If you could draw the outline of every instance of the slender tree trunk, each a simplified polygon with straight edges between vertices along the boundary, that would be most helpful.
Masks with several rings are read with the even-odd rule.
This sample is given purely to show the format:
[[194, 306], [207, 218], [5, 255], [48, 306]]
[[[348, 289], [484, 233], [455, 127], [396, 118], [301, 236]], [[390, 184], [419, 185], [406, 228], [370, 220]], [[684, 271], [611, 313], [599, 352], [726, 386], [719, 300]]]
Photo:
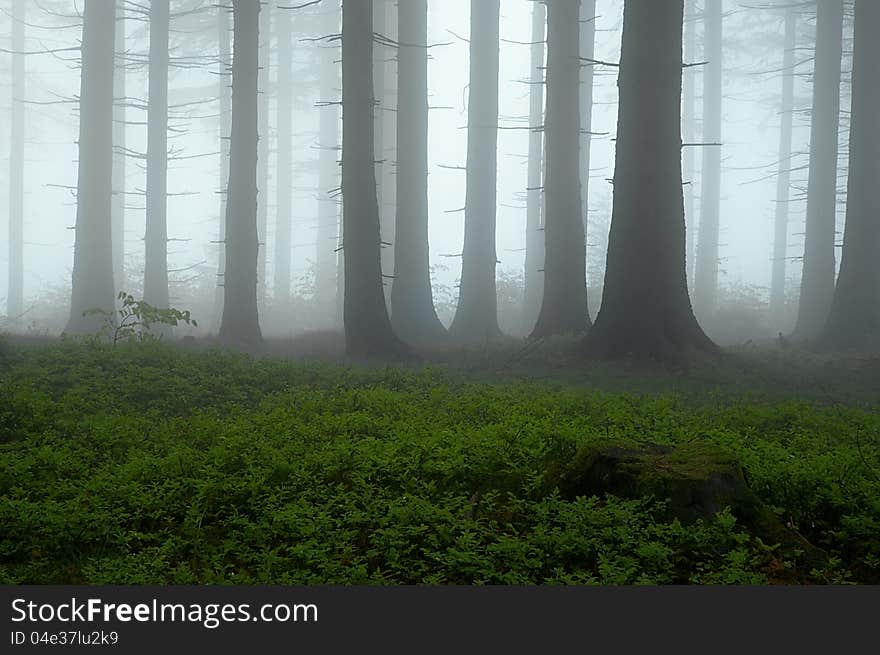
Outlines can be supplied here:
[[468, 135], [466, 175], [465, 228], [460, 289], [458, 307], [449, 332], [459, 341], [482, 341], [500, 336], [498, 323], [495, 276], [497, 260], [495, 238], [496, 220], [499, 32], [499, 0], [471, 0], [470, 41], [470, 73], [468, 111]]
[[685, 271], [685, 234], [681, 168], [681, 106], [683, 0], [625, 0], [622, 45], [618, 82], [619, 100], [612, 215], [602, 304], [596, 322], [584, 341], [588, 355], [599, 357], [623, 357], [631, 355], [640, 359], [677, 360], [692, 350], [714, 350], [714, 346], [701, 330], [693, 314], [688, 295]]
[[568, 333], [583, 333], [589, 326], [586, 280], [586, 256], [579, 170], [582, 163], [580, 156], [580, 138], [571, 137], [580, 134], [580, 117], [579, 0], [556, 0], [548, 4], [548, 43], [546, 132], [547, 144], [547, 170], [544, 188], [546, 205], [544, 287], [541, 311], [531, 337], [536, 338]]
[[873, 0], [856, 0], [855, 9], [851, 115], [846, 219], [840, 270], [829, 316], [823, 336], [825, 342], [834, 347], [876, 352], [880, 347], [880, 194], [880, 135], [875, 124], [880, 111], [880, 45], [880, 4]]
[[770, 309], [773, 316], [780, 317], [785, 305], [785, 282], [788, 229], [790, 180], [791, 174], [794, 80], [794, 56], [797, 12], [791, 6], [785, 9], [785, 22], [780, 134], [779, 151], [779, 170], [777, 180], [776, 202], [774, 224], [774, 237], [770, 300]]
[[126, 97], [126, 63], [125, 59], [126, 37], [126, 28], [124, 8], [124, 0], [115, 0], [117, 4], [117, 22], [115, 36], [115, 62], [113, 86], [114, 101], [112, 138], [113, 142], [113, 165], [112, 176], [113, 192], [111, 204], [112, 255], [115, 287], [120, 290], [126, 290], [128, 286], [125, 270], [126, 158], [126, 105], [128, 101]]
[[66, 330], [70, 334], [87, 334], [97, 332], [104, 320], [98, 315], [82, 315], [89, 310], [100, 309], [111, 313], [115, 305], [113, 277], [111, 224], [113, 79], [114, 61], [115, 3], [98, 0], [87, 0], [84, 5], [78, 148], [77, 204], [70, 318]]
[[[695, 210], [695, 193], [694, 189], [696, 173], [694, 147], [685, 147], [682, 152], [683, 168], [683, 181], [686, 233], [685, 257], [686, 261], [686, 274], [690, 289], [694, 286], [695, 238], [697, 227], [697, 214]], [[683, 140], [687, 143], [697, 142], [695, 114], [696, 94], [696, 68], [688, 68], [683, 75], [683, 97], [682, 120]], [[697, 59], [696, 36], [697, 12], [695, 0], [685, 0], [684, 46], [684, 58], [686, 63], [695, 63]]]
[[534, 327], [540, 310], [543, 286], [544, 240], [542, 225], [543, 193], [542, 184], [543, 162], [543, 127], [545, 34], [546, 28], [546, 5], [542, 2], [532, 2], [532, 23], [530, 53], [531, 57], [530, 66], [529, 121], [528, 162], [526, 208], [526, 244], [524, 272], [523, 328], [529, 333]]
[[234, 49], [232, 71], [232, 123], [230, 143], [230, 168], [226, 212], [226, 273], [224, 283], [224, 307], [220, 329], [220, 338], [237, 343], [260, 342], [261, 336], [258, 315], [257, 290], [258, 245], [257, 226], [257, 168], [258, 116], [259, 20], [260, 4], [251, 0], [233, 0]]
[[[580, 68], [580, 128], [581, 132], [579, 169], [585, 245], [589, 231], [589, 200], [593, 102], [594, 66], [589, 62], [582, 62]], [[582, 58], [595, 59], [596, 0], [581, 0], [580, 7], [580, 38], [579, 53]]]
[[[710, 145], [703, 148], [702, 159], [702, 180], [700, 226], [695, 265], [694, 305], [700, 315], [713, 313], [717, 302], [719, 250], [721, 175], [721, 147]], [[704, 12], [705, 16], [704, 50], [708, 63], [705, 67], [703, 90], [703, 140], [708, 143], [721, 143], [722, 91], [722, 0], [706, 0]]]
[[835, 259], [836, 197], [842, 44], [843, 0], [822, 0], [817, 6], [816, 46], [814, 60], [813, 93], [804, 260], [797, 322], [794, 333], [797, 338], [809, 340], [818, 337], [825, 324], [834, 293]]
[[[338, 61], [338, 50], [324, 46], [320, 51], [319, 78], [322, 105], [319, 111], [319, 158], [318, 221], [316, 253], [315, 295], [321, 306], [321, 320], [328, 325], [342, 326], [343, 287], [341, 275], [343, 257], [337, 249], [341, 246], [341, 219], [339, 195], [336, 191], [340, 185], [339, 150], [340, 115], [338, 102], [340, 67]], [[339, 34], [340, 7], [337, 0], [325, 14], [322, 31], [324, 35]]]
[[24, 311], [23, 292], [23, 250], [24, 246], [23, 231], [24, 196], [24, 134], [25, 130], [24, 111], [25, 77], [24, 59], [25, 41], [25, 0], [13, 0], [12, 9], [12, 69], [9, 177], [9, 243], [7, 313], [7, 319], [14, 322], [18, 320]]
[[278, 66], [277, 75], [277, 98], [276, 213], [274, 267], [274, 298], [276, 309], [280, 310], [289, 306], [291, 285], [292, 177], [292, 87], [293, 83], [291, 65], [292, 52], [291, 41], [291, 19], [290, 10], [281, 9], [278, 13], [276, 19]]
[[257, 207], [258, 243], [258, 265], [257, 294], [260, 307], [264, 306], [266, 293], [267, 269], [267, 250], [268, 202], [270, 141], [269, 130], [269, 94], [271, 27], [271, 2], [263, 2], [261, 6], [259, 25], [261, 40], [259, 48], [258, 99], [258, 203]]
[[149, 7], [150, 14], [148, 122], [147, 129], [147, 167], [144, 300], [155, 307], [166, 309], [169, 305], [167, 251], [167, 166], [168, 88], [170, 0], [152, 0]]
[[436, 313], [433, 303], [429, 264], [428, 221], [428, 163], [427, 0], [407, 0], [399, 5], [398, 23], [399, 27], [398, 71], [397, 146], [396, 222], [394, 248], [394, 279], [391, 293], [392, 321], [395, 331], [401, 338], [412, 343], [421, 343], [443, 338], [446, 332]]
[[219, 64], [218, 68], [219, 130], [220, 158], [219, 163], [220, 195], [220, 209], [218, 226], [218, 269], [214, 303], [214, 319], [218, 329], [223, 311], [226, 258], [226, 230], [227, 184], [229, 179], [231, 115], [231, 59], [230, 36], [230, 13], [227, 6], [220, 4], [218, 8], [218, 54]]
[[[380, 216], [381, 252], [382, 273], [390, 276], [394, 270], [395, 212], [394, 202], [395, 194], [394, 172], [395, 168], [395, 98], [393, 60], [397, 51], [381, 43], [385, 39], [395, 40], [395, 12], [396, 3], [392, 0], [373, 0], [373, 31], [379, 35], [378, 42], [374, 41], [374, 90], [376, 102], [374, 117], [375, 132], [374, 136], [377, 184], [377, 198]], [[390, 302], [391, 285], [390, 280], [383, 285], [386, 302]]]
[[365, 356], [393, 354], [403, 349], [392, 330], [384, 297], [380, 259], [380, 227], [374, 161], [374, 132], [372, 0], [343, 0], [342, 52], [343, 98], [343, 143], [342, 166], [344, 280], [344, 321], [347, 353], [353, 356]]

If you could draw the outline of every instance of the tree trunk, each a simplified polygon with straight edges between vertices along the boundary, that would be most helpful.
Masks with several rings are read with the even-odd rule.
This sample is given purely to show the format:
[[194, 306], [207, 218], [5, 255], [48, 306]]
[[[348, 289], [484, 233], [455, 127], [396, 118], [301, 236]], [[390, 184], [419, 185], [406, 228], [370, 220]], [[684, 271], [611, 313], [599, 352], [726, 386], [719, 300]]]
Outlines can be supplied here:
[[[694, 284], [695, 238], [697, 227], [697, 215], [695, 209], [695, 191], [696, 175], [694, 147], [685, 147], [682, 152], [683, 168], [683, 185], [685, 216], [685, 231], [686, 237], [685, 248], [686, 276], [691, 290]], [[683, 75], [683, 96], [682, 121], [683, 139], [685, 143], [698, 142], [695, 117], [696, 91], [695, 68], [687, 68]], [[697, 59], [696, 36], [697, 11], [695, 0], [685, 0], [684, 35], [684, 59], [686, 63], [695, 63]]]
[[497, 260], [495, 238], [496, 220], [499, 32], [499, 0], [471, 0], [470, 39], [470, 77], [468, 98], [468, 134], [466, 175], [465, 228], [458, 307], [450, 329], [450, 334], [460, 341], [482, 341], [498, 337], [501, 333], [498, 324], [495, 276]]
[[257, 231], [257, 168], [258, 116], [259, 18], [260, 4], [249, 0], [233, 0], [234, 47], [232, 71], [232, 122], [230, 144], [230, 171], [227, 192], [226, 221], [226, 273], [224, 277], [224, 305], [219, 336], [228, 341], [238, 343], [252, 343], [261, 341], [257, 299], [258, 240]]
[[[700, 224], [695, 265], [694, 306], [701, 315], [711, 314], [715, 309], [717, 299], [719, 252], [721, 173], [721, 147], [714, 145], [703, 146], [702, 159], [702, 176]], [[706, 0], [704, 12], [705, 17], [704, 50], [708, 63], [705, 67], [703, 90], [703, 140], [708, 143], [721, 143], [722, 93], [722, 0]]]
[[[385, 38], [394, 40], [395, 4], [392, 0], [373, 0], [373, 18], [374, 32], [380, 35], [379, 43], [374, 40], [373, 58], [374, 62], [374, 90], [376, 105], [374, 114], [375, 142], [374, 148], [377, 183], [377, 197], [380, 219], [381, 251], [382, 274], [391, 275], [394, 270], [395, 211], [394, 204], [395, 191], [394, 176], [395, 164], [393, 160], [396, 148], [395, 141], [395, 103], [394, 78], [392, 63], [397, 52], [380, 42]], [[386, 303], [390, 302], [391, 280], [382, 285]]]
[[24, 65], [25, 35], [25, 7], [24, 0], [13, 0], [12, 9], [12, 35], [11, 42], [12, 56], [11, 119], [9, 173], [9, 248], [8, 271], [7, 320], [17, 322], [24, 311], [23, 292], [23, 249], [24, 245], [23, 232], [24, 194], [24, 138], [25, 126], [24, 117], [25, 69]]
[[540, 310], [543, 285], [544, 239], [542, 224], [543, 194], [542, 184], [543, 162], [543, 126], [545, 34], [546, 28], [546, 5], [542, 2], [532, 2], [531, 58], [530, 65], [529, 119], [528, 164], [526, 199], [526, 243], [524, 273], [523, 327], [529, 333], [534, 327]]
[[[589, 201], [593, 103], [594, 67], [590, 62], [581, 61], [580, 70], [580, 129], [581, 133], [580, 146], [580, 162], [579, 166], [585, 249], [589, 232]], [[582, 58], [595, 59], [596, 0], [582, 0], [580, 4], [580, 38], [579, 53]], [[587, 319], [588, 325], [590, 321], [588, 313]]]
[[770, 299], [770, 309], [772, 314], [778, 318], [782, 313], [785, 305], [785, 283], [788, 228], [790, 179], [791, 175], [794, 81], [794, 56], [797, 12], [791, 6], [785, 9], [785, 22], [780, 134], [779, 151], [779, 170], [777, 180], [776, 200], [774, 224], [774, 239]]
[[846, 219], [840, 270], [829, 316], [822, 339], [833, 347], [876, 352], [880, 347], [880, 195], [880, 134], [875, 124], [880, 111], [880, 46], [880, 4], [873, 0], [856, 0], [855, 7], [851, 112]]
[[97, 309], [112, 312], [115, 305], [112, 258], [111, 215], [112, 173], [112, 137], [115, 3], [98, 0], [86, 0], [83, 13], [82, 62], [79, 113], [77, 204], [70, 318], [66, 330], [70, 334], [90, 334], [101, 328], [104, 319], [96, 315], [83, 316], [88, 310]]
[[548, 5], [547, 106], [545, 124], [547, 144], [547, 170], [544, 188], [546, 205], [544, 287], [541, 311], [531, 337], [535, 338], [570, 333], [583, 333], [589, 326], [586, 281], [586, 256], [579, 170], [582, 164], [580, 156], [580, 138], [571, 138], [580, 134], [580, 117], [579, 0], [556, 0]]
[[126, 63], [125, 59], [126, 35], [124, 7], [126, 0], [115, 0], [117, 4], [117, 22], [115, 36], [115, 63], [113, 85], [114, 102], [112, 138], [113, 146], [112, 181], [113, 188], [111, 201], [112, 255], [115, 287], [121, 291], [127, 290], [128, 286], [125, 269], [126, 167], [126, 117], [128, 100], [126, 96]]
[[380, 260], [380, 227], [374, 161], [374, 132], [372, 0], [344, 0], [342, 35], [343, 119], [342, 189], [343, 195], [344, 309], [344, 321], [347, 354], [354, 356], [367, 356], [393, 354], [402, 351], [403, 347], [392, 331], [384, 296]]
[[291, 10], [280, 9], [276, 19], [278, 64], [277, 77], [277, 102], [276, 209], [273, 295], [275, 308], [280, 311], [289, 306], [291, 286], [292, 178], [292, 87], [293, 83], [291, 65], [292, 52], [291, 41]]
[[835, 255], [836, 197], [842, 44], [843, 0], [823, 0], [818, 6], [814, 63], [812, 119], [811, 124], [806, 226], [802, 280], [797, 322], [794, 333], [797, 338], [807, 340], [816, 338], [824, 327], [834, 293], [835, 277]]
[[612, 215], [602, 304], [596, 322], [584, 341], [588, 355], [599, 357], [624, 357], [630, 355], [640, 359], [678, 360], [692, 350], [714, 350], [714, 346], [701, 330], [693, 314], [687, 291], [684, 260], [685, 237], [681, 166], [681, 102], [683, 1], [625, 0], [622, 45], [618, 82], [619, 100]]
[[398, 336], [412, 343], [422, 343], [444, 338], [446, 331], [436, 314], [433, 302], [429, 264], [428, 221], [428, 161], [427, 0], [408, 0], [399, 4], [398, 103], [396, 120], [397, 140], [396, 225], [394, 247], [394, 276], [391, 294], [392, 324]]
[[231, 58], [229, 8], [221, 3], [218, 7], [218, 64], [219, 135], [220, 152], [219, 169], [220, 191], [220, 209], [218, 226], [218, 254], [217, 283], [214, 302], [214, 321], [218, 328], [223, 311], [225, 270], [226, 266], [226, 230], [227, 184], [229, 180], [231, 115]]
[[271, 12], [272, 2], [261, 3], [259, 22], [259, 31], [261, 40], [259, 48], [258, 99], [258, 203], [257, 207], [258, 253], [258, 263], [257, 294], [260, 307], [264, 307], [266, 295], [267, 267], [267, 249], [268, 203], [270, 142], [269, 131], [269, 82], [270, 76]]
[[167, 154], [169, 31], [170, 14], [169, 0], [153, 0], [149, 7], [149, 80], [147, 142], [145, 259], [144, 300], [155, 307], [166, 309], [169, 305], [167, 251]]

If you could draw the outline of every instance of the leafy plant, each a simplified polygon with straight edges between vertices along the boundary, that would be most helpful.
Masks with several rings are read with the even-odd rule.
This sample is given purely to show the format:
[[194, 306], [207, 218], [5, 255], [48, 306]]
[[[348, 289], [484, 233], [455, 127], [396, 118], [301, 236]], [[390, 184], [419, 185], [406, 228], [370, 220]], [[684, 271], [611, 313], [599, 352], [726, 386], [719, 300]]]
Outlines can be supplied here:
[[197, 322], [191, 318], [190, 311], [173, 308], [162, 309], [155, 307], [144, 301], [136, 299], [130, 294], [122, 290], [117, 296], [121, 303], [121, 308], [111, 312], [98, 308], [93, 308], [83, 312], [83, 316], [94, 315], [104, 316], [104, 322], [96, 335], [100, 338], [112, 335], [112, 341], [114, 345], [121, 340], [146, 340], [152, 338], [161, 338], [161, 333], [157, 336], [150, 331], [155, 325], [176, 326], [181, 322], [197, 328]]

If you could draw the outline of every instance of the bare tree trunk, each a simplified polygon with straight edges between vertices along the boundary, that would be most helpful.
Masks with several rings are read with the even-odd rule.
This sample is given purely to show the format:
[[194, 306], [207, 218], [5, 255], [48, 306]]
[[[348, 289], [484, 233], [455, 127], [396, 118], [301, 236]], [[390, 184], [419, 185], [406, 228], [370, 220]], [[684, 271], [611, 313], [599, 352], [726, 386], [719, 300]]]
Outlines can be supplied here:
[[113, 114], [113, 129], [112, 133], [113, 147], [111, 217], [112, 245], [113, 251], [112, 255], [115, 287], [120, 290], [127, 290], [128, 285], [125, 270], [126, 158], [126, 116], [128, 99], [126, 97], [126, 62], [125, 58], [126, 34], [124, 6], [126, 0], [115, 0], [117, 4], [117, 22], [115, 36], [115, 62], [113, 86], [114, 103]]
[[25, 42], [25, 7], [24, 0], [13, 0], [12, 9], [12, 36], [11, 40], [12, 60], [12, 69], [9, 177], [9, 249], [8, 272], [7, 319], [14, 322], [20, 318], [24, 310], [23, 293], [23, 250], [24, 246], [23, 231], [24, 196], [24, 143], [25, 121], [24, 110], [25, 76], [24, 58]]
[[343, 197], [344, 309], [344, 320], [347, 354], [354, 356], [368, 356], [402, 353], [403, 347], [392, 331], [384, 296], [380, 260], [380, 227], [374, 161], [374, 132], [372, 0], [344, 0], [342, 35], [343, 121], [342, 185]]
[[835, 259], [836, 198], [841, 66], [842, 50], [843, 0], [824, 0], [818, 4], [813, 83], [813, 96], [807, 200], [807, 213], [802, 280], [797, 322], [794, 333], [797, 338], [809, 340], [818, 337], [825, 324], [834, 293]]
[[259, 20], [260, 4], [249, 0], [233, 0], [234, 47], [232, 71], [232, 123], [230, 143], [230, 168], [226, 212], [226, 272], [224, 280], [224, 306], [219, 337], [235, 343], [252, 343], [262, 341], [258, 315], [257, 292], [258, 243], [257, 230], [257, 168], [258, 116]]
[[619, 102], [613, 196], [613, 210], [602, 304], [596, 322], [584, 341], [588, 355], [599, 357], [634, 357], [642, 359], [677, 360], [692, 350], [714, 350], [714, 346], [701, 330], [693, 314], [688, 295], [685, 271], [685, 234], [681, 168], [681, 104], [683, 0], [625, 0], [622, 45], [618, 82]]
[[274, 303], [278, 311], [289, 306], [291, 285], [292, 206], [291, 164], [292, 158], [292, 87], [293, 83], [291, 65], [292, 51], [291, 40], [292, 36], [290, 10], [280, 9], [276, 18], [278, 66], [277, 75], [277, 99], [276, 212], [274, 266]]
[[580, 134], [580, 117], [579, 0], [555, 0], [547, 8], [548, 26], [547, 103], [545, 126], [547, 145], [547, 170], [544, 188], [546, 205], [544, 287], [541, 311], [531, 337], [536, 338], [568, 333], [582, 333], [590, 326], [587, 305], [585, 235], [580, 186], [580, 138], [571, 138]]
[[[720, 222], [721, 166], [721, 146], [708, 145], [703, 148], [702, 159], [702, 181], [700, 223], [695, 265], [694, 306], [701, 315], [714, 312], [717, 300]], [[705, 67], [703, 90], [703, 138], [706, 143], [721, 143], [722, 93], [722, 0], [706, 0], [704, 12], [705, 17], [704, 50], [708, 63]]]
[[422, 343], [444, 338], [446, 332], [435, 311], [430, 278], [428, 231], [428, 163], [427, 0], [407, 0], [399, 5], [399, 17], [397, 143], [396, 225], [394, 247], [394, 278], [391, 293], [392, 323], [397, 335], [411, 343]]
[[220, 192], [220, 206], [218, 234], [218, 256], [217, 283], [214, 302], [214, 320], [218, 330], [223, 311], [225, 270], [226, 266], [226, 230], [227, 184], [229, 180], [231, 115], [231, 59], [230, 36], [230, 14], [227, 5], [219, 4], [218, 9], [218, 54], [219, 64], [218, 68], [219, 132], [220, 155], [219, 166]]
[[261, 40], [259, 48], [258, 99], [258, 203], [257, 207], [258, 251], [258, 262], [257, 295], [260, 308], [265, 305], [267, 274], [267, 245], [269, 169], [270, 143], [269, 130], [269, 94], [271, 27], [271, 2], [264, 2], [261, 6], [259, 25]]
[[[378, 34], [378, 41], [374, 40], [373, 58], [374, 62], [374, 90], [376, 105], [374, 114], [376, 175], [377, 179], [377, 197], [380, 219], [382, 273], [390, 276], [394, 270], [395, 212], [394, 204], [395, 192], [394, 178], [395, 162], [395, 99], [393, 63], [396, 51], [382, 42], [386, 39], [395, 40], [394, 28], [396, 3], [392, 0], [373, 0], [373, 17], [374, 33]], [[383, 285], [386, 303], [390, 302], [391, 281]]]
[[153, 0], [149, 7], [149, 80], [147, 141], [145, 263], [144, 300], [155, 307], [164, 308], [169, 306], [167, 251], [167, 168], [168, 86], [170, 8], [168, 0]]
[[794, 57], [796, 26], [796, 12], [792, 6], [785, 9], [785, 25], [782, 88], [780, 140], [779, 145], [779, 170], [777, 179], [776, 202], [774, 224], [774, 238], [770, 298], [770, 309], [773, 316], [780, 317], [785, 305], [785, 284], [788, 231], [790, 180], [791, 173], [794, 82]]
[[[579, 165], [585, 248], [589, 231], [589, 201], [593, 103], [594, 67], [591, 62], [582, 62], [580, 68], [580, 128], [581, 132]], [[580, 0], [580, 39], [579, 52], [581, 58], [595, 59], [596, 0]], [[589, 325], [589, 314], [587, 318]]]
[[498, 324], [495, 276], [497, 260], [495, 238], [496, 216], [498, 98], [499, 26], [499, 0], [471, 0], [470, 41], [470, 72], [468, 110], [468, 136], [466, 172], [465, 230], [462, 257], [462, 268], [458, 307], [450, 329], [450, 334], [460, 341], [482, 341], [498, 337], [501, 333]]
[[840, 271], [827, 324], [823, 336], [824, 342], [834, 347], [877, 352], [880, 348], [880, 194], [880, 135], [875, 124], [880, 111], [880, 45], [880, 4], [873, 0], [856, 0], [852, 78], [852, 101], [849, 148], [849, 168], [847, 194], [847, 210]]
[[[682, 151], [686, 241], [685, 253], [686, 265], [686, 274], [690, 289], [694, 286], [695, 237], [698, 222], [695, 208], [695, 182], [696, 172], [694, 151], [693, 147], [685, 147]], [[696, 99], [696, 68], [688, 68], [683, 75], [683, 97], [682, 120], [683, 140], [687, 143], [697, 142], [696, 133], [695, 109]], [[696, 36], [697, 11], [695, 0], [685, 0], [684, 45], [684, 58], [686, 63], [695, 63], [697, 59]]]
[[524, 272], [523, 329], [530, 333], [534, 327], [540, 310], [543, 285], [544, 239], [542, 225], [543, 193], [542, 186], [543, 160], [543, 126], [545, 37], [546, 25], [546, 5], [541, 2], [532, 2], [532, 23], [530, 53], [530, 93], [528, 159], [526, 210], [526, 244]]
[[66, 331], [71, 334], [86, 334], [94, 332], [101, 327], [103, 319], [97, 315], [82, 316], [89, 309], [113, 310], [115, 305], [112, 258], [111, 218], [112, 170], [112, 135], [115, 3], [98, 0], [87, 0], [84, 6], [78, 149], [77, 205], [72, 283], [71, 312]]

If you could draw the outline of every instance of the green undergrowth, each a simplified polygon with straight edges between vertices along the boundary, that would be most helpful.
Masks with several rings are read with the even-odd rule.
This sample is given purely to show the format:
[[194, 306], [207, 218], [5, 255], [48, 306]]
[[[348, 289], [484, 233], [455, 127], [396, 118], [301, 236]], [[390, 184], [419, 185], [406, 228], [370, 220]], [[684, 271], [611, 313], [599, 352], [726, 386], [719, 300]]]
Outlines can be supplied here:
[[[154, 344], [97, 345], [62, 342], [48, 345], [2, 349], [0, 361], [0, 582], [8, 583], [517, 584], [527, 583], [626, 584], [815, 582], [880, 582], [880, 417], [869, 408], [709, 397], [698, 404], [675, 396], [610, 393], [552, 383], [475, 383], [454, 372], [434, 367], [368, 369], [341, 365], [294, 363], [215, 350], [197, 352]], [[799, 548], [765, 539], [732, 509], [688, 523], [669, 516], [666, 498], [562, 494], [552, 475], [592, 444], [669, 445], [676, 470], [704, 467], [707, 449], [724, 451], [740, 466], [748, 486], [782, 524], [825, 555], [823, 567], [808, 566]]]

